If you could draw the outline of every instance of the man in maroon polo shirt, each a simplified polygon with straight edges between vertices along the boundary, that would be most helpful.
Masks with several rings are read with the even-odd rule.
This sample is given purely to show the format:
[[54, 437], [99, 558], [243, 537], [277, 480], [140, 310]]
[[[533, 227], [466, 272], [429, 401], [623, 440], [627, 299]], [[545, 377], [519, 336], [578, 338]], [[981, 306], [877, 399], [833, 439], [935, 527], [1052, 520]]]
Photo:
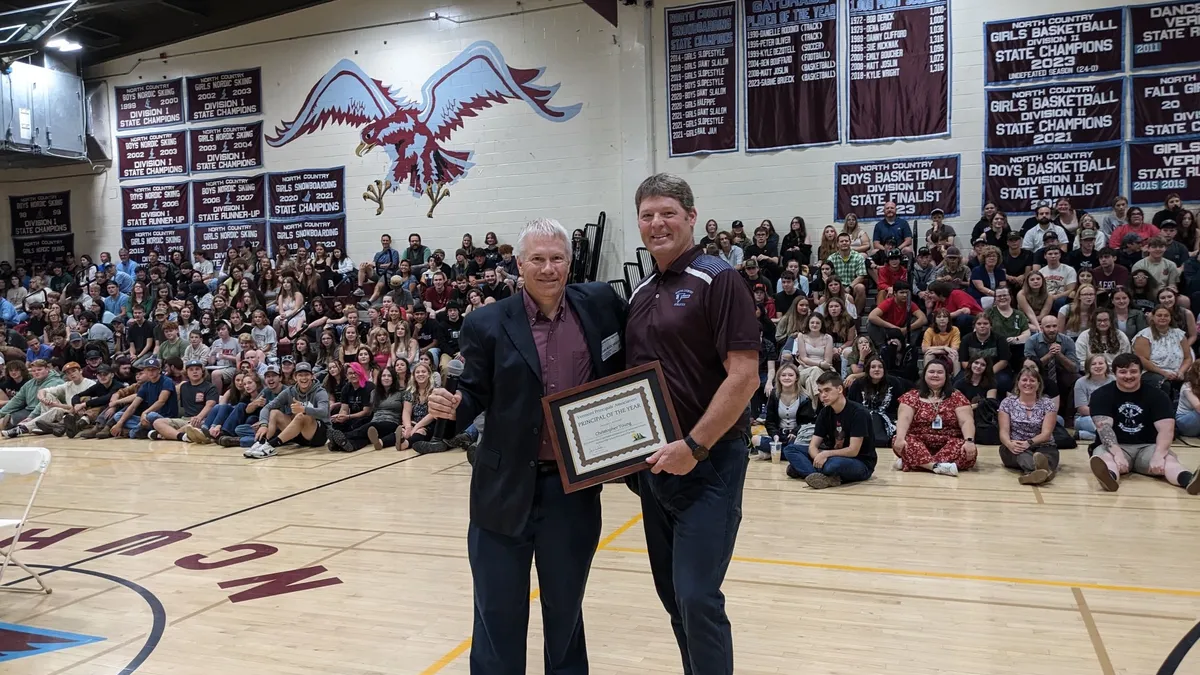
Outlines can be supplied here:
[[734, 672], [731, 628], [720, 589], [733, 552], [740, 519], [749, 434], [748, 403], [759, 385], [758, 366], [760, 331], [751, 294], [738, 272], [719, 258], [706, 255], [692, 241], [697, 214], [691, 187], [678, 177], [660, 173], [645, 180], [635, 193], [641, 239], [655, 261], [655, 270], [632, 293], [625, 339], [629, 368], [660, 360], [684, 438], [661, 447], [648, 460], [653, 469], [637, 474], [650, 564], [658, 594], [670, 616], [687, 675], [730, 675]]

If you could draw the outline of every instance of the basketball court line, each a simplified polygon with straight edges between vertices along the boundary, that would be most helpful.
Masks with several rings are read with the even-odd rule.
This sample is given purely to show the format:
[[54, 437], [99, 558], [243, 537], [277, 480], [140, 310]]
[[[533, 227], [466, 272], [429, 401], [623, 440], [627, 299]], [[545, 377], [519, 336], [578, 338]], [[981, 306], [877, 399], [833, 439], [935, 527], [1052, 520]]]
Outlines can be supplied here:
[[1115, 675], [1114, 669], [1094, 619], [1081, 590], [1077, 587], [1072, 587], [1071, 589], [1100, 664], [1103, 675]]

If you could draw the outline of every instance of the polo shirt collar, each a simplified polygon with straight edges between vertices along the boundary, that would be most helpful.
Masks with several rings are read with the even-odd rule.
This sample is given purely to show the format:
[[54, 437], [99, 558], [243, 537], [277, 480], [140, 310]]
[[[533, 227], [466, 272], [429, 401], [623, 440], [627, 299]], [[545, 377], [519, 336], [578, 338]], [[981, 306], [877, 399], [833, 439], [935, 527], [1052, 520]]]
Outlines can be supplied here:
[[[683, 274], [693, 261], [703, 253], [703, 249], [698, 245], [695, 245], [679, 255], [670, 265], [666, 271], [675, 274]], [[658, 266], [655, 262], [655, 268], [658, 272]]]

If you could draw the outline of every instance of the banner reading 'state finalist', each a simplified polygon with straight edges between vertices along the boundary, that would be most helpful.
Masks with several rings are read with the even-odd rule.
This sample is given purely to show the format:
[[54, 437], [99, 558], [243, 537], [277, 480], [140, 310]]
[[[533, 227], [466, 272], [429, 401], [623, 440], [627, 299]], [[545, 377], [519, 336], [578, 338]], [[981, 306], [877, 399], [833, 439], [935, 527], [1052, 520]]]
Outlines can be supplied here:
[[984, 154], [984, 201], [995, 203], [999, 210], [1008, 213], [1032, 213], [1041, 201], [1054, 201], [1061, 197], [1069, 198], [1073, 207], [1089, 211], [1109, 209], [1120, 188], [1122, 151], [1120, 144], [1099, 148], [1058, 151], [1034, 151], [1015, 153], [997, 153], [989, 152]]
[[115, 117], [118, 132], [152, 127], [183, 124], [182, 78], [167, 81], [146, 83], [125, 87], [114, 87], [117, 109]]
[[1118, 72], [1123, 70], [1124, 44], [1123, 9], [1116, 8], [1096, 11], [1066, 13], [997, 21], [984, 24], [986, 48], [986, 84], [1000, 84], [1060, 77], [1070, 77]]
[[265, 176], [259, 175], [250, 177], [228, 177], [193, 181], [191, 185], [195, 224], [262, 219], [266, 217], [265, 208]]
[[187, 224], [190, 216], [190, 192], [188, 183], [122, 186], [122, 228], [161, 227]]
[[195, 226], [195, 246], [197, 252], [204, 252], [218, 269], [223, 262], [230, 245], [239, 245], [248, 240], [256, 243], [258, 248], [265, 247], [267, 242], [267, 226], [265, 220], [235, 223], [223, 223], [199, 225]]
[[1122, 141], [1124, 81], [1120, 78], [1096, 82], [1052, 84], [1004, 89], [990, 89], [986, 91], [987, 129], [987, 148], [992, 149], [1012, 149], [1056, 145], [1084, 145]]
[[15, 259], [27, 262], [45, 262], [62, 261], [68, 253], [74, 253], [74, 235], [69, 233], [64, 235], [39, 236], [22, 239], [17, 239], [13, 241]]
[[936, 208], [941, 208], [949, 218], [959, 214], [959, 183], [960, 155], [934, 157], [904, 158], [865, 162], [840, 163], [835, 166], [835, 181], [836, 187], [835, 220], [844, 220], [847, 214], [854, 213], [860, 220], [882, 217], [885, 204], [890, 201], [896, 204], [898, 215], [926, 217]]
[[224, 72], [187, 78], [186, 85], [188, 104], [188, 120], [193, 122], [262, 114], [262, 93], [261, 70], [256, 68], [248, 70]]
[[344, 166], [332, 169], [305, 170], [290, 172], [268, 174], [268, 186], [270, 197], [270, 218], [282, 220], [310, 217], [325, 217], [345, 212], [345, 191]]
[[180, 130], [117, 138], [119, 180], [187, 175], [188, 171], [186, 148], [186, 131]]
[[1163, 205], [1169, 193], [1178, 193], [1185, 204], [1200, 201], [1200, 140], [1172, 141], [1153, 143], [1129, 143], [1130, 174], [1133, 185], [1129, 196], [1130, 204], [1149, 205]]
[[667, 41], [667, 80], [668, 92], [667, 113], [670, 137], [669, 154], [675, 156], [735, 151], [737, 147], [737, 106], [736, 99], [737, 77], [736, 4], [731, 1], [668, 9], [665, 14]]
[[918, 138], [949, 134], [950, 106], [949, 98], [950, 6], [948, 0], [853, 0], [849, 13], [849, 138], [851, 142], [863, 142]]
[[28, 195], [10, 196], [11, 236], [16, 239], [60, 235], [71, 233], [70, 200], [70, 191]]
[[292, 252], [302, 245], [310, 251], [317, 245], [321, 243], [329, 252], [336, 248], [346, 251], [346, 220], [344, 216], [322, 219], [312, 219], [290, 222], [269, 222], [273, 253], [283, 250]]
[[123, 247], [127, 249], [131, 258], [139, 263], [145, 260], [151, 250], [156, 251], [161, 260], [169, 258], [171, 253], [177, 250], [181, 251], [185, 260], [191, 260], [191, 227], [130, 229], [122, 230]]
[[1137, 139], [1200, 136], [1200, 70], [1183, 72], [1138, 76], [1132, 78], [1131, 94], [1133, 99], [1133, 137]]
[[1197, 51], [1197, 43], [1200, 39], [1200, 2], [1193, 0], [1184, 0], [1156, 5], [1142, 5], [1129, 7], [1132, 38], [1132, 64], [1135, 69], [1188, 64], [1200, 62], [1200, 55]]
[[747, 142], [747, 151], [766, 150], [832, 143], [839, 141], [838, 90], [838, 0], [799, 0], [783, 3], [772, 0], [742, 0], [745, 19]]
[[248, 124], [235, 124], [199, 129], [192, 129], [188, 131], [190, 165], [192, 173], [198, 173], [220, 171], [235, 171], [261, 167], [263, 163], [262, 155], [263, 127], [262, 122]]

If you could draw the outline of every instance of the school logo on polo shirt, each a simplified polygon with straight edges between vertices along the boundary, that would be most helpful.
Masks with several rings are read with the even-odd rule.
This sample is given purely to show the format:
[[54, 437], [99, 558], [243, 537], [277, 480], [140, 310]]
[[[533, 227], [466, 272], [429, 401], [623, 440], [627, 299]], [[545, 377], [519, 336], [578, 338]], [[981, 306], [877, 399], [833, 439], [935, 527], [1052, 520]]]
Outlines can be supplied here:
[[675, 292], [675, 298], [674, 307], [682, 307], [686, 306], [686, 300], [693, 296], [693, 291], [689, 289], [680, 289]]

